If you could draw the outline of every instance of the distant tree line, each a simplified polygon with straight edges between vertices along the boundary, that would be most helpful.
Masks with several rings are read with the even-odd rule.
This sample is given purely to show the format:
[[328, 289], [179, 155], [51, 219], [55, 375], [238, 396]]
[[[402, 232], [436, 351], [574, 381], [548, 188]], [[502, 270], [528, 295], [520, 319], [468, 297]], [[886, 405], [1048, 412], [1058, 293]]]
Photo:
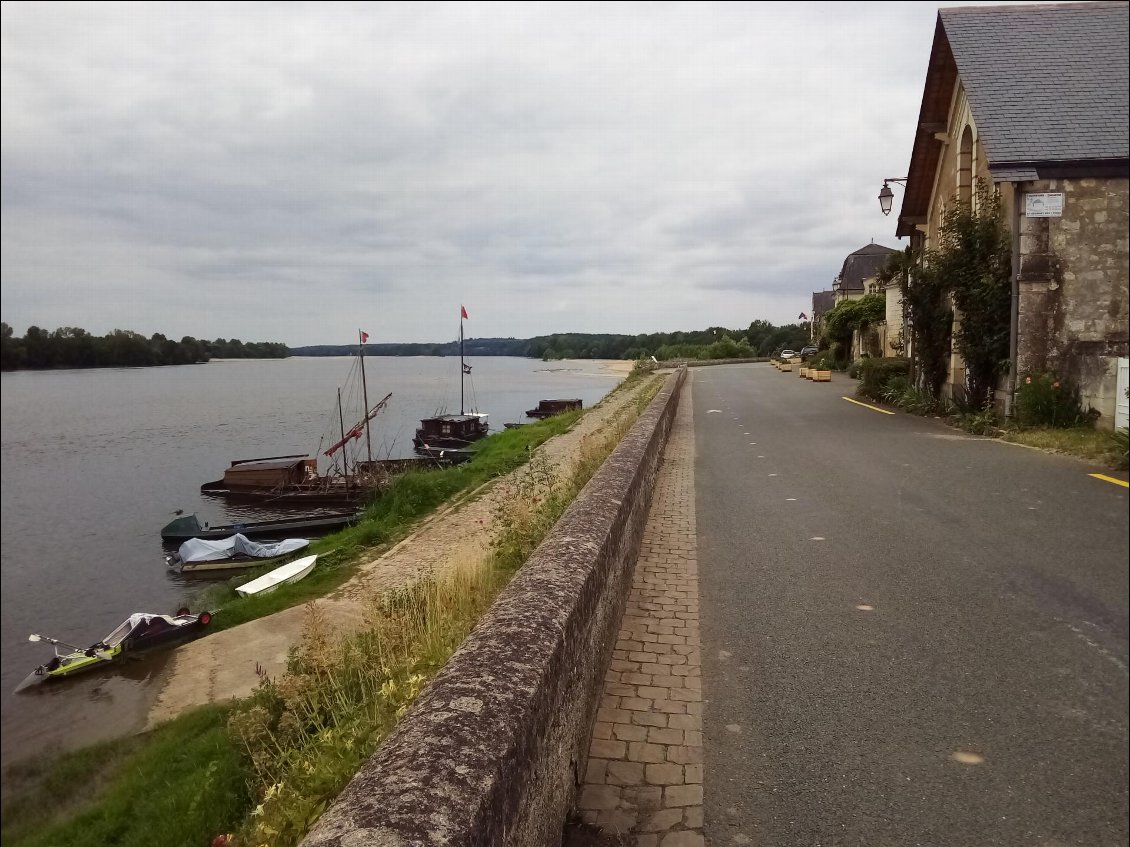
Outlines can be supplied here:
[[3, 370], [105, 367], [137, 367], [202, 363], [214, 358], [284, 358], [289, 354], [286, 344], [271, 342], [245, 343], [237, 339], [199, 340], [187, 335], [178, 342], [158, 333], [148, 338], [138, 333], [126, 330], [116, 330], [104, 336], [95, 336], [80, 328], [64, 327], [49, 332], [36, 326], [29, 327], [24, 337], [16, 338], [12, 329], [7, 323], [0, 322], [0, 366]]
[[[799, 349], [810, 341], [808, 322], [776, 326], [767, 321], [756, 320], [746, 329], [709, 328], [697, 331], [631, 335], [566, 333], [541, 336], [528, 339], [504, 338], [465, 339], [464, 354], [468, 356], [512, 356], [544, 359], [635, 359], [655, 356], [658, 360], [741, 358], [766, 357], [783, 348]], [[367, 343], [364, 352], [369, 356], [443, 356], [460, 354], [458, 340], [444, 343]], [[357, 345], [318, 345], [290, 349], [290, 355], [309, 356], [356, 355]]]

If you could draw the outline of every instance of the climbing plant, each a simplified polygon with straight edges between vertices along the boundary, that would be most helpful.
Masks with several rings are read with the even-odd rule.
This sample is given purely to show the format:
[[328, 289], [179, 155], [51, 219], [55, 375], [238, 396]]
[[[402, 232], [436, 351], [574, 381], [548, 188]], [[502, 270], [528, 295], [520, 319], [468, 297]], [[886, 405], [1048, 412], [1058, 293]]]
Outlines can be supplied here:
[[953, 316], [944, 279], [932, 263], [924, 261], [910, 266], [902, 277], [900, 287], [911, 333], [913, 353], [916, 361], [915, 376], [917, 386], [929, 392], [931, 397], [938, 398], [948, 372]]
[[968, 405], [982, 409], [988, 401], [997, 378], [1008, 359], [1009, 345], [1011, 282], [1011, 248], [1009, 232], [1003, 221], [1000, 197], [985, 179], [978, 180], [975, 204], [957, 203], [945, 214], [940, 231], [940, 248], [928, 256], [928, 261], [950, 292], [960, 318], [953, 334], [954, 343], [965, 362], [967, 373]]
[[[1003, 223], [1000, 199], [987, 180], [978, 180], [975, 204], [955, 201], [942, 219], [938, 249], [916, 253], [909, 248], [890, 257], [878, 276], [881, 283], [899, 280], [912, 342], [915, 384], [937, 398], [947, 377], [950, 351], [955, 346], [967, 365], [968, 407], [981, 409], [987, 404], [997, 377], [1008, 360], [1011, 283], [1011, 249], [1008, 229]], [[959, 325], [954, 329], [954, 306], [960, 313]]]
[[863, 330], [885, 319], [885, 296], [881, 294], [869, 294], [857, 300], [843, 300], [825, 314], [823, 326], [823, 337], [836, 353], [836, 358], [843, 359], [850, 348], [852, 335], [855, 330]]

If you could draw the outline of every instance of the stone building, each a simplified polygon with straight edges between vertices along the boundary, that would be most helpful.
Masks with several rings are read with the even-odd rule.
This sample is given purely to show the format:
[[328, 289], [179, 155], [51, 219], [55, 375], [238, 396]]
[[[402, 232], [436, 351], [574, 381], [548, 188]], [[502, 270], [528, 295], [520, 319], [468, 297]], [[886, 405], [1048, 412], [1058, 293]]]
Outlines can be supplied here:
[[[1128, 4], [1124, 2], [1082, 2], [1065, 4], [948, 8], [939, 11], [897, 232], [918, 247], [934, 247], [947, 205], [974, 200], [976, 178], [987, 178], [999, 192], [1013, 239], [1013, 287], [1010, 349], [1012, 369], [1001, 393], [1009, 410], [1018, 380], [1034, 373], [1053, 372], [1078, 384], [1085, 401], [1100, 413], [1099, 426], [1114, 426], [1118, 361], [1128, 353], [1128, 178], [1130, 171], [1128, 116]], [[963, 365], [957, 357], [951, 364], [951, 385], [963, 382]]]
[[882, 293], [882, 288], [877, 286], [876, 277], [889, 256], [899, 251], [880, 245], [870, 243], [848, 255], [845, 259], [840, 272], [833, 283], [833, 290], [836, 304], [845, 300], [858, 299], [869, 293]]
[[830, 291], [812, 292], [812, 307], [810, 325], [810, 336], [814, 343], [822, 336], [824, 315], [835, 306], [835, 291]]

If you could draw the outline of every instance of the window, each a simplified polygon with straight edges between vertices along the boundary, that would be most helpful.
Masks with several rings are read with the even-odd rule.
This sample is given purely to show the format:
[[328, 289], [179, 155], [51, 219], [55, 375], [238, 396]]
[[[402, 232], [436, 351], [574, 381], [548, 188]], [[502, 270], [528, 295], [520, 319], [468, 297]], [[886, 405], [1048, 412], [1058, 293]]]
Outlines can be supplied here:
[[962, 135], [958, 158], [958, 201], [968, 206], [972, 201], [973, 169], [973, 151], [974, 143], [972, 129], [967, 124]]

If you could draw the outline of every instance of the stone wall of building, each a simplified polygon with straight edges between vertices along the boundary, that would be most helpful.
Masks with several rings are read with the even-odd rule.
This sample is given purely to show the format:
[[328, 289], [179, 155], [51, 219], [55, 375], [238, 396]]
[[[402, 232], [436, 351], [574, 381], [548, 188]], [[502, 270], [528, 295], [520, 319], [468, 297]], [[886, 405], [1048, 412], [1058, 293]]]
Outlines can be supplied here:
[[1065, 195], [1062, 218], [1028, 218], [1021, 212], [1019, 335], [1017, 363], [1020, 380], [1032, 373], [1052, 372], [1078, 385], [1085, 404], [1100, 412], [1099, 427], [1113, 428], [1116, 399], [1117, 359], [1127, 355], [1130, 344], [1130, 318], [1128, 314], [1128, 179], [1082, 179], [1040, 180], [1022, 185], [1023, 192], [1061, 192]]
[[885, 325], [883, 329], [883, 356], [893, 356], [906, 355], [906, 336], [903, 311], [903, 301], [900, 281], [894, 281], [886, 286], [885, 293]]

